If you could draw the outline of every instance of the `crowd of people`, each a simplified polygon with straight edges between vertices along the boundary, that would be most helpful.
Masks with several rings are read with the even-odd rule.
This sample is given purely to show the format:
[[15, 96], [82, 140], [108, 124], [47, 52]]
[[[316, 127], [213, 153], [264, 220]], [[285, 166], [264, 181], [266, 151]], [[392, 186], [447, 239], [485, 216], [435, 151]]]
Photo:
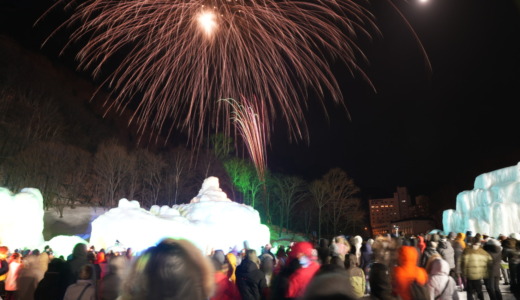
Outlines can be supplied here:
[[386, 236], [363, 239], [359, 236], [337, 236], [329, 240], [322, 238], [316, 244], [305, 241], [293, 243], [286, 247], [278, 246], [274, 249], [268, 244], [257, 251], [253, 249], [218, 249], [206, 256], [189, 241], [166, 238], [137, 256], [129, 248], [123, 253], [99, 251], [82, 243], [76, 244], [68, 257], [55, 257], [49, 246], [42, 250], [11, 250], [5, 246], [0, 246], [0, 298], [7, 300], [110, 300], [181, 299], [206, 300], [359, 299], [405, 300], [440, 299], [459, 299], [459, 291], [466, 290], [468, 299], [484, 299], [483, 285], [491, 300], [502, 299], [500, 285], [501, 279], [518, 300], [520, 293], [520, 236], [513, 234], [494, 237], [468, 232], [462, 233]]

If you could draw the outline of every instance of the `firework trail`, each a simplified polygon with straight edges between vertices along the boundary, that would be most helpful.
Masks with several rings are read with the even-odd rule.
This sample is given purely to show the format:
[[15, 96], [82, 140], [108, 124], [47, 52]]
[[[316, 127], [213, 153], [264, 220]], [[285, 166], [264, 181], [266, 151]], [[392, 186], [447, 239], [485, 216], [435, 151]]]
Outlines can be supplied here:
[[[62, 48], [64, 52], [73, 44], [81, 45], [77, 55], [78, 69], [91, 72], [93, 76], [104, 79], [102, 86], [111, 88], [112, 96], [105, 104], [106, 109], [119, 111], [131, 105], [134, 113], [129, 122], [138, 124], [141, 132], [149, 128], [157, 132], [167, 125], [171, 133], [175, 129], [187, 131], [193, 142], [199, 143], [208, 129], [230, 132], [231, 107], [217, 99], [252, 99], [263, 102], [266, 118], [285, 120], [290, 139], [307, 139], [308, 133], [303, 115], [310, 97], [323, 101], [326, 97], [344, 106], [339, 85], [329, 65], [331, 59], [342, 62], [349, 73], [368, 79], [355, 61], [366, 58], [354, 42], [359, 34], [370, 37], [369, 28], [377, 30], [372, 15], [362, 6], [351, 0], [316, 0], [300, 1], [278, 0], [120, 0], [58, 0], [51, 10], [61, 8], [72, 11], [70, 17], [48, 37], [60, 32], [72, 30], [69, 42]], [[117, 68], [111, 68], [116, 62]]]
[[242, 96], [241, 103], [233, 99], [221, 99], [230, 105], [232, 109], [232, 121], [236, 124], [236, 128], [243, 139], [251, 159], [256, 167], [258, 178], [263, 182], [265, 178], [266, 160], [266, 143], [269, 138], [270, 129], [266, 127], [269, 123], [269, 119], [266, 113], [265, 103], [254, 98], [252, 102]]

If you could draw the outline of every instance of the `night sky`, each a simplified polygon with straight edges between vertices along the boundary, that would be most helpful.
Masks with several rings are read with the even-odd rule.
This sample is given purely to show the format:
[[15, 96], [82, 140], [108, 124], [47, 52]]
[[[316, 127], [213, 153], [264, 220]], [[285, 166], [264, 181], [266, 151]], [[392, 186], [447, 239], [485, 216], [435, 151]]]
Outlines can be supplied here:
[[518, 130], [520, 51], [520, 1], [467, 1], [433, 0], [426, 5], [395, 1], [414, 29], [423, 44], [432, 65], [431, 73], [426, 67], [414, 37], [400, 18], [385, 1], [372, 1], [383, 36], [365, 45], [370, 64], [366, 69], [377, 90], [374, 94], [363, 80], [345, 80], [345, 97], [351, 117], [349, 122], [337, 107], [331, 115], [330, 126], [319, 116], [310, 116], [312, 132], [310, 148], [294, 146], [287, 148], [274, 144], [271, 163], [299, 173], [323, 174], [332, 166], [340, 166], [352, 176], [368, 197], [390, 197], [397, 186], [408, 186], [413, 194], [427, 194], [436, 201], [432, 205], [454, 208], [456, 193], [473, 188], [474, 178], [479, 174], [517, 164], [520, 160], [520, 142]]
[[[482, 173], [513, 165], [520, 161], [520, 138], [518, 120], [520, 75], [520, 0], [431, 0], [424, 5], [414, 1], [394, 1], [415, 31], [427, 53], [432, 69], [428, 69], [417, 41], [405, 22], [387, 1], [375, 0], [370, 4], [382, 34], [371, 41], [361, 40], [360, 45], [369, 59], [369, 64], [361, 63], [376, 89], [360, 78], [353, 78], [339, 65], [333, 67], [342, 84], [346, 104], [350, 115], [335, 105], [327, 103], [329, 120], [317, 105], [311, 103], [307, 118], [310, 131], [310, 144], [288, 142], [286, 131], [279, 127], [269, 148], [268, 163], [272, 171], [300, 175], [310, 180], [317, 178], [333, 167], [341, 167], [357, 182], [366, 197], [390, 197], [397, 186], [408, 186], [413, 195], [425, 194], [431, 197], [438, 208], [454, 208], [456, 193], [472, 188], [474, 178]], [[51, 1], [0, 1], [1, 31], [17, 39], [27, 47], [41, 52], [56, 60], [56, 54], [50, 49], [37, 49], [45, 29], [31, 26], [34, 20]]]

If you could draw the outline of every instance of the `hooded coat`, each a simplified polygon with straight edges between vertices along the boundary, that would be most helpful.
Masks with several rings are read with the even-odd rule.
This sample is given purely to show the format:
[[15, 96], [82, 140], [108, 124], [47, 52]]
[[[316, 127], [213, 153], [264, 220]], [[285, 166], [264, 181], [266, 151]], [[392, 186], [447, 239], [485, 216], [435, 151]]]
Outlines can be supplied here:
[[502, 249], [498, 241], [490, 239], [483, 247], [483, 249], [491, 255], [492, 259], [492, 263], [489, 270], [489, 276], [492, 277], [500, 277], [501, 275], [500, 271], [502, 258]]
[[236, 270], [236, 283], [241, 296], [243, 300], [254, 300], [265, 299], [266, 297], [265, 291], [267, 290], [267, 284], [265, 274], [261, 271], [256, 263], [248, 259], [244, 259], [241, 263]]
[[445, 239], [441, 239], [439, 242], [437, 250], [442, 257], [448, 264], [450, 268], [450, 269], [454, 269], [456, 265], [455, 262], [455, 252], [453, 248], [451, 243]]
[[237, 259], [236, 255], [230, 252], [227, 255], [226, 253], [226, 258], [229, 265], [228, 277], [232, 283], [236, 284], [236, 275], [235, 275], [237, 263]]
[[38, 284], [34, 294], [34, 300], [61, 299], [63, 299], [66, 290], [68, 286], [68, 278], [69, 274], [67, 269], [66, 262], [58, 258], [54, 258], [50, 262], [42, 280]]
[[89, 263], [87, 256], [88, 253], [87, 248], [87, 244], [79, 243], [74, 246], [72, 253], [72, 258], [66, 262], [70, 272], [69, 284], [73, 284], [78, 280], [80, 268], [84, 265]]
[[[429, 289], [431, 299], [448, 300], [455, 299], [455, 300], [459, 299], [455, 280], [449, 275], [450, 269], [448, 262], [443, 259], [434, 259], [431, 264], [431, 271], [429, 275], [429, 279], [427, 285]], [[439, 298], [435, 298], [439, 296]]]
[[349, 285], [350, 285], [352, 294], [359, 298], [364, 297], [366, 287], [366, 283], [365, 274], [361, 268], [357, 267], [357, 258], [355, 254], [350, 254], [348, 257], [349, 263], [349, 267], [347, 270], [347, 274]]
[[461, 266], [461, 260], [463, 252], [464, 251], [466, 247], [465, 238], [466, 237], [464, 233], [458, 233], [454, 241], [453, 245], [454, 251], [454, 255], [456, 267], [456, 273], [460, 275], [462, 271]]
[[363, 239], [361, 236], [358, 235], [354, 236], [352, 240], [353, 240], [354, 251], [350, 251], [356, 255], [358, 262], [358, 266], [361, 265], [361, 248], [363, 244]]
[[428, 241], [428, 246], [423, 252], [421, 256], [420, 265], [422, 267], [426, 267], [430, 258], [436, 255], [438, 256], [440, 255], [437, 251], [437, 245], [433, 244], [435, 243], [431, 241]]
[[304, 293], [307, 286], [313, 277], [320, 267], [316, 257], [313, 257], [313, 245], [308, 242], [299, 242], [294, 244], [289, 253], [289, 260], [298, 260], [302, 258], [306, 258], [307, 262], [303, 265], [300, 260], [300, 267], [289, 276], [288, 283], [287, 291], [285, 296], [288, 298], [295, 298], [303, 296]]
[[411, 246], [402, 246], [399, 250], [398, 257], [399, 265], [394, 268], [393, 288], [394, 294], [398, 295], [404, 300], [412, 300], [410, 288], [411, 284], [415, 281], [423, 286], [427, 283], [428, 277], [426, 270], [417, 266], [418, 252], [416, 248]]

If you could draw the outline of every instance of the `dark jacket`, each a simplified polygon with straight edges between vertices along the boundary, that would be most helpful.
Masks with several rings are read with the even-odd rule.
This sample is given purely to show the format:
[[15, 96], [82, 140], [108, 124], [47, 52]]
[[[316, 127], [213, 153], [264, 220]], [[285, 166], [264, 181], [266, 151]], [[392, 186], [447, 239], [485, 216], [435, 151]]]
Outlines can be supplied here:
[[427, 265], [429, 258], [435, 254], [438, 254], [437, 249], [431, 246], [428, 246], [424, 251], [422, 254], [420, 264], [420, 266], [424, 268]]
[[90, 263], [87, 258], [87, 246], [81, 243], [77, 243], [73, 249], [72, 255], [71, 259], [67, 261], [68, 271], [70, 272], [69, 275], [70, 276], [68, 282], [70, 284], [74, 284], [79, 278], [79, 272], [81, 267], [86, 264]]
[[244, 259], [241, 263], [236, 270], [236, 283], [243, 300], [253, 300], [266, 299], [266, 295], [267, 285], [265, 275], [258, 267], [257, 264], [248, 259]]
[[388, 268], [385, 264], [375, 262], [371, 266], [369, 273], [369, 280], [372, 298], [376, 299], [385, 300], [393, 300], [397, 299], [392, 293], [392, 286], [391, 281], [390, 272]]
[[65, 261], [58, 258], [54, 258], [49, 264], [47, 270], [44, 275], [44, 278], [39, 282], [34, 295], [34, 300], [44, 300], [63, 299], [66, 290], [68, 286], [68, 274], [66, 265]]
[[492, 262], [488, 271], [489, 275], [489, 277], [500, 277], [501, 275], [500, 271], [501, 267], [502, 256], [501, 251], [501, 247], [497, 245], [490, 243], [486, 243], [483, 247], [484, 250], [491, 255], [492, 259]]
[[2, 259], [1, 261], [0, 259], [0, 275], [3, 275], [7, 273], [9, 269], [9, 265], [7, 261]]
[[364, 243], [361, 248], [361, 256], [360, 267], [364, 272], [368, 273], [370, 265], [373, 261], [373, 257], [372, 246], [368, 243]]
[[319, 247], [317, 248], [318, 256], [319, 260], [321, 264], [325, 264], [329, 262], [330, 252], [329, 246], [329, 242], [327, 239], [323, 238], [321, 238], [319, 242]]

